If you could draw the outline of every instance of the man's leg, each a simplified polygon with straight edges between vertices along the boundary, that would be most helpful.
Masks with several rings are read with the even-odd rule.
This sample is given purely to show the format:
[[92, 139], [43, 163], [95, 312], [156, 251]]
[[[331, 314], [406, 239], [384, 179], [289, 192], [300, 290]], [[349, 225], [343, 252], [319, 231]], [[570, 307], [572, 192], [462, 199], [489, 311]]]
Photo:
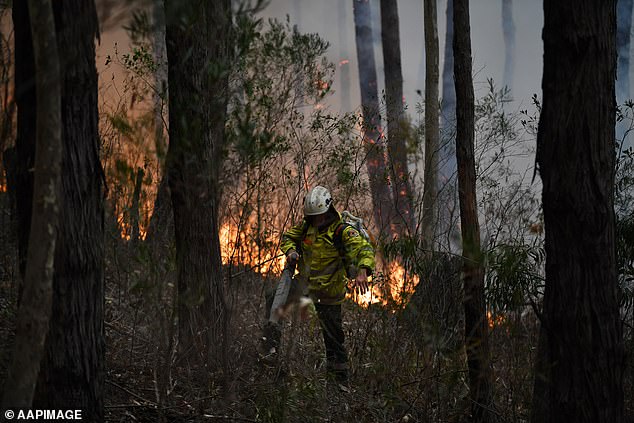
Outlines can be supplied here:
[[328, 372], [334, 374], [335, 378], [338, 382], [347, 382], [348, 374], [348, 366], [347, 353], [344, 344], [344, 334], [342, 324], [341, 309], [341, 305], [328, 305], [316, 304], [315, 306], [318, 314], [321, 326], [326, 350], [327, 364]]

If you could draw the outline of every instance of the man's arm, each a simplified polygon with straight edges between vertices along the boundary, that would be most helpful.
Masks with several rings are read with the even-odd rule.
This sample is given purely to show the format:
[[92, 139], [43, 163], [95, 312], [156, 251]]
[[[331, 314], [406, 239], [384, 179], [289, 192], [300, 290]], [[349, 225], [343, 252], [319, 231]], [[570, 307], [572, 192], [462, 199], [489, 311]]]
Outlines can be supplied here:
[[358, 269], [356, 278], [353, 282], [353, 288], [362, 295], [369, 289], [368, 278], [373, 272], [375, 267], [375, 254], [374, 249], [368, 240], [366, 240], [354, 227], [347, 227], [343, 230], [342, 237], [345, 248], [347, 259], [349, 263], [353, 263]]
[[296, 252], [300, 250], [303, 235], [304, 233], [304, 222], [301, 223], [292, 227], [287, 231], [283, 233], [280, 246], [280, 249], [287, 257], [291, 249]]

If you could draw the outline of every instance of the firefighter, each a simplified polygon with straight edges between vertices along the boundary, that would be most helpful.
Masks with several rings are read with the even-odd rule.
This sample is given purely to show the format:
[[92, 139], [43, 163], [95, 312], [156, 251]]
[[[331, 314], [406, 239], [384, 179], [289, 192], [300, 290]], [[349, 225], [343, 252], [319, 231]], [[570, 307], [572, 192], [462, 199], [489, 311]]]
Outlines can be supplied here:
[[302, 223], [291, 228], [282, 235], [281, 248], [288, 261], [298, 260], [299, 276], [299, 283], [308, 287], [308, 294], [314, 303], [320, 323], [325, 344], [328, 372], [334, 376], [337, 382], [346, 383], [348, 375], [348, 363], [347, 354], [344, 344], [344, 334], [342, 326], [341, 305], [345, 298], [349, 278], [353, 290], [362, 295], [369, 289], [368, 279], [375, 267], [374, 250], [370, 242], [352, 226], [342, 222], [341, 214], [334, 208], [330, 192], [322, 186], [316, 186], [308, 191], [305, 197], [303, 206], [304, 216]]

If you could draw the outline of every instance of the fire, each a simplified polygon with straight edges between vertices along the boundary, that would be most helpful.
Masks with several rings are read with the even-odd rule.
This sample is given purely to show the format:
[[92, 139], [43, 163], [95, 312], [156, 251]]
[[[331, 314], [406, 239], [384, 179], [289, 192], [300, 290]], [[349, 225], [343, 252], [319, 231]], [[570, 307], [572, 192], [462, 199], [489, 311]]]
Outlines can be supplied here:
[[404, 306], [409, 300], [419, 282], [419, 277], [408, 272], [399, 260], [393, 260], [387, 264], [383, 275], [378, 275], [373, 284], [371, 280], [371, 287], [365, 294], [361, 295], [352, 293], [347, 296], [361, 306], [366, 306], [373, 304], [379, 304], [386, 305], [391, 301], [400, 306]]
[[[237, 225], [230, 222], [225, 222], [221, 227], [219, 233], [222, 260], [224, 264], [237, 264], [252, 267], [254, 271], [262, 274], [275, 273], [280, 274], [283, 267], [283, 257], [277, 254], [277, 250], [275, 249], [260, 247], [255, 237], [244, 231], [240, 231]], [[277, 245], [277, 239], [274, 237], [270, 237], [259, 242], [264, 245]]]
[[341, 66], [349, 64], [349, 60], [348, 59], [344, 59], [339, 62], [339, 66]]
[[502, 324], [506, 321], [505, 317], [501, 314], [495, 315], [493, 315], [491, 311], [487, 311], [487, 318], [489, 329], [493, 329], [496, 326], [498, 326]]
[[[132, 226], [128, 219], [125, 213], [122, 211], [118, 213], [117, 222], [121, 239], [128, 241], [132, 238]], [[147, 230], [147, 225], [145, 221], [141, 218], [139, 222], [139, 240], [146, 240]]]

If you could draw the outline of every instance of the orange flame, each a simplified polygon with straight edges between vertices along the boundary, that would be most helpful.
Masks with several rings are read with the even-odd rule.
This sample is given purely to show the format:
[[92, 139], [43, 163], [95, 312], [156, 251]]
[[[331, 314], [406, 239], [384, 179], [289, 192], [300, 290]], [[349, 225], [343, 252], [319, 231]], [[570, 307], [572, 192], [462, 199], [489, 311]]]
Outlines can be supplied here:
[[406, 271], [405, 267], [397, 260], [393, 260], [387, 264], [383, 275], [376, 278], [377, 280], [381, 280], [385, 283], [371, 283], [371, 287], [365, 294], [361, 295], [352, 293], [347, 296], [361, 306], [368, 306], [372, 304], [379, 304], [386, 305], [391, 302], [396, 305], [402, 307], [408, 303], [415, 289], [419, 282], [419, 277]]
[[[277, 250], [261, 247], [256, 240], [257, 238], [244, 231], [240, 231], [237, 225], [227, 222], [221, 226], [219, 233], [222, 260], [223, 264], [237, 264], [252, 267], [255, 272], [263, 274], [274, 273], [280, 273], [283, 267], [283, 257], [276, 254]], [[262, 245], [277, 245], [277, 239], [271, 236], [259, 242]]]
[[503, 324], [506, 320], [505, 316], [501, 314], [493, 315], [491, 311], [487, 311], [487, 318], [489, 329], [493, 329], [496, 326]]
[[344, 59], [339, 62], [339, 66], [341, 66], [349, 64], [349, 60], [348, 59]]

